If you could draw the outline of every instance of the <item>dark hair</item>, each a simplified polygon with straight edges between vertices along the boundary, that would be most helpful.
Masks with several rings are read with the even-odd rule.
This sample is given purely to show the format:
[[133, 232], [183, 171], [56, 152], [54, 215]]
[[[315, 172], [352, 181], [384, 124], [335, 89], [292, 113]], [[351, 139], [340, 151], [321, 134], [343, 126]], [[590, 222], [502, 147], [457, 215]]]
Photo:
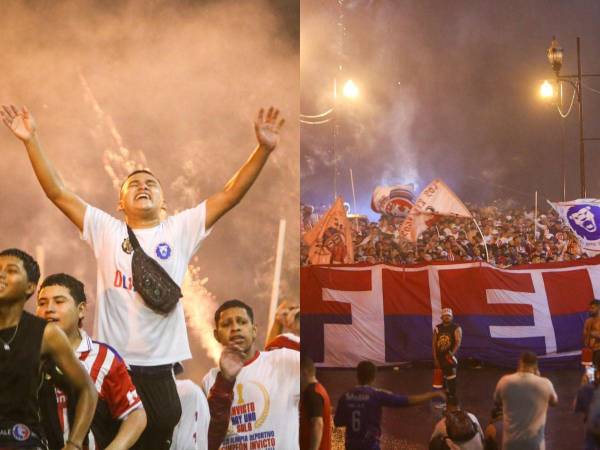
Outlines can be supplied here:
[[76, 305], [87, 301], [84, 289], [84, 284], [70, 275], [63, 273], [59, 273], [50, 275], [44, 279], [40, 287], [40, 290], [46, 287], [58, 285], [67, 288]]
[[369, 361], [361, 361], [357, 367], [357, 377], [359, 384], [363, 385], [371, 383], [375, 378], [376, 373], [377, 369], [373, 363]]
[[140, 173], [145, 173], [150, 175], [155, 178], [158, 182], [161, 185], [160, 181], [156, 175], [152, 173], [149, 169], [137, 169], [128, 174], [124, 181], [122, 182], [121, 186], [121, 190], [125, 184], [129, 178], [130, 178], [134, 175]]
[[40, 277], [40, 270], [39, 265], [35, 259], [27, 253], [19, 249], [15, 248], [10, 248], [4, 250], [0, 252], [0, 256], [13, 256], [19, 258], [22, 262], [24, 268], [26, 272], [28, 281], [37, 285]]
[[302, 354], [300, 360], [300, 366], [301, 370], [305, 370], [307, 372], [311, 375], [315, 375], [315, 367], [314, 363], [311, 358], [304, 354]]
[[592, 299], [594, 300], [591, 300], [589, 304], [592, 305], [600, 306], [600, 300], [596, 299]]
[[456, 408], [456, 409], [460, 409], [460, 405], [457, 397], [453, 395], [448, 395], [446, 401], [447, 406], [457, 407]]
[[536, 366], [538, 362], [536, 354], [530, 351], [526, 351], [521, 354], [520, 358], [520, 362], [524, 365], [529, 366]]
[[247, 312], [248, 316], [249, 316], [252, 323], [254, 323], [254, 316], [252, 308], [248, 305], [242, 301], [237, 299], [232, 299], [225, 302], [221, 305], [219, 307], [216, 311], [214, 315], [215, 326], [218, 326], [218, 324], [221, 312], [228, 309], [235, 308], [244, 308]]

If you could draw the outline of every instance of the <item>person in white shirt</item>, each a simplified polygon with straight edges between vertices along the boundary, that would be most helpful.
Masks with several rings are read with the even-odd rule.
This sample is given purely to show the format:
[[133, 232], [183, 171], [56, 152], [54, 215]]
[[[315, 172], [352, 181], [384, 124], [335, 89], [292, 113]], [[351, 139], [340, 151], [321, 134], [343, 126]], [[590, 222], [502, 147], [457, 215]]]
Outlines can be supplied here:
[[550, 380], [540, 376], [537, 361], [537, 356], [531, 352], [525, 352], [521, 355], [517, 372], [512, 374], [503, 376], [497, 384], [494, 394], [494, 399], [497, 404], [502, 406], [503, 416], [503, 450], [545, 450], [545, 426], [548, 406], [554, 406], [558, 404], [558, 397]]
[[235, 378], [230, 380], [217, 368], [211, 369], [202, 381], [202, 388], [209, 398], [231, 392], [233, 399], [230, 410], [229, 428], [225, 431], [220, 450], [228, 450], [243, 448], [280, 449], [293, 450], [299, 448], [298, 425], [299, 421], [298, 408], [300, 392], [300, 373], [299, 368], [300, 352], [285, 348], [262, 352], [255, 350], [256, 328], [252, 309], [241, 300], [229, 300], [220, 306], [215, 313], [215, 324], [214, 337], [224, 346], [237, 346], [243, 356], [243, 366]]
[[148, 424], [136, 447], [140, 449], [165, 450], [169, 448], [173, 430], [181, 414], [181, 407], [175, 384], [172, 369], [174, 363], [191, 358], [182, 303], [180, 301], [169, 314], [160, 314], [147, 307], [140, 295], [133, 289], [131, 264], [133, 248], [128, 238], [127, 225], [131, 228], [145, 253], [156, 260], [176, 283], [181, 286], [189, 261], [216, 222], [242, 199], [255, 181], [268, 158], [279, 142], [279, 131], [284, 121], [278, 119], [279, 111], [271, 107], [266, 113], [261, 109], [254, 124], [258, 145], [249, 158], [222, 189], [197, 206], [161, 221], [161, 212], [165, 206], [162, 189], [158, 178], [147, 169], [133, 171], [123, 183], [119, 197], [118, 209], [124, 213], [124, 221], [118, 220], [85, 202], [66, 186], [41, 147], [34, 118], [24, 106], [20, 111], [12, 105], [2, 107], [0, 114], [5, 124], [24, 144], [36, 176], [47, 197], [57, 206], [82, 233], [83, 239], [90, 244], [98, 261], [96, 330], [98, 339], [113, 346], [130, 366], [131, 376], [147, 412]]

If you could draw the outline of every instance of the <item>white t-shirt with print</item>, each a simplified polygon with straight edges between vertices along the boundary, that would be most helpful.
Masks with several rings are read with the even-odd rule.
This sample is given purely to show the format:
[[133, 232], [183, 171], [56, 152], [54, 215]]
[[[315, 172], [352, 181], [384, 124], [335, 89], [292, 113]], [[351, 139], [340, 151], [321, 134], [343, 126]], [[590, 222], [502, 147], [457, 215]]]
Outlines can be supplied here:
[[[299, 360], [300, 352], [288, 349], [276, 349], [271, 351], [258, 353], [256, 357], [245, 365], [236, 378], [229, 429], [220, 450], [236, 450], [258, 448], [265, 450], [283, 449], [294, 450], [299, 448], [298, 422], [299, 423], [298, 407], [300, 392]], [[207, 396], [216, 379], [219, 369], [213, 367], [203, 379], [202, 387]]]
[[[182, 302], [178, 303], [175, 309], [166, 316], [158, 314], [147, 307], [139, 294], [133, 290], [131, 263], [132, 253], [126, 253], [124, 242], [128, 237], [126, 223], [116, 219], [103, 211], [89, 205], [86, 209], [82, 238], [90, 244], [97, 260], [97, 310], [95, 320], [95, 333], [98, 339], [114, 347], [128, 364], [146, 366], [169, 364], [191, 358]], [[205, 230], [206, 201], [195, 207], [169, 217], [154, 228], [133, 229], [142, 249], [162, 266], [176, 283], [181, 286], [190, 260], [210, 231]]]

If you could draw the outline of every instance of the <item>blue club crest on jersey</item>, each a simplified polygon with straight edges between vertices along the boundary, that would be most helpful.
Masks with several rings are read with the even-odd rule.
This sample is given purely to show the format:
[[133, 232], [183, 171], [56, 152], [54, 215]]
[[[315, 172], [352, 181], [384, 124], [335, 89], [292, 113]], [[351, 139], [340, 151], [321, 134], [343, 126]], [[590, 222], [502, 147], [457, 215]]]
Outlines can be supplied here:
[[600, 207], [589, 204], [580, 204], [569, 208], [566, 214], [569, 223], [574, 232], [581, 238], [590, 241], [595, 241], [600, 239]]
[[158, 258], [165, 260], [169, 258], [171, 254], [171, 248], [168, 244], [163, 242], [158, 244], [155, 252]]

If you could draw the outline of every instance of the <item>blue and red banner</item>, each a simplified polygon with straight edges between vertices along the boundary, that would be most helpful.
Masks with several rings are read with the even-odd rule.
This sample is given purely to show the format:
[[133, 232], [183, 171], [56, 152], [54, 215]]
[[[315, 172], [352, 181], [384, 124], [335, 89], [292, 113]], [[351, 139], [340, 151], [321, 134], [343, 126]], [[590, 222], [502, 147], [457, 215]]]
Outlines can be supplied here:
[[557, 366], [576, 363], [580, 359], [583, 326], [591, 299], [600, 297], [600, 257], [573, 262], [540, 264], [501, 270], [485, 263], [439, 263], [410, 266], [371, 265], [313, 266], [301, 268], [302, 350], [321, 367], [354, 367], [363, 359], [382, 365], [399, 362], [432, 359], [432, 329], [441, 321], [440, 314], [443, 307], [453, 308], [455, 320], [463, 329], [463, 340], [458, 358], [472, 357], [495, 364], [514, 367], [520, 353], [525, 350], [535, 351], [543, 363]]

